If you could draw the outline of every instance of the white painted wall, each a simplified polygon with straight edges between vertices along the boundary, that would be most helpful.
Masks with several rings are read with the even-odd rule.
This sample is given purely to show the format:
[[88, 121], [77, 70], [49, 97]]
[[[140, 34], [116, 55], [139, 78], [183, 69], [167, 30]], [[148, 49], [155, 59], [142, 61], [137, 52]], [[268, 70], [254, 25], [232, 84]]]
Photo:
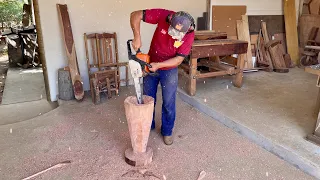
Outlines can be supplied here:
[[[211, 5], [246, 5], [247, 7], [247, 15], [283, 15], [283, 0], [211, 0]], [[297, 17], [298, 17], [299, 7], [299, 0], [295, 0]], [[212, 28], [212, 24], [210, 20], [210, 28]], [[211, 16], [209, 17], [212, 17], [212, 13], [211, 11]]]
[[[67, 61], [61, 35], [56, 6], [56, 3], [67, 4], [69, 9], [69, 13], [74, 37], [77, 56], [81, 75], [84, 81], [84, 86], [85, 90], [89, 90], [89, 83], [85, 58], [85, 50], [83, 38], [83, 33], [104, 32], [117, 32], [118, 36], [119, 52], [119, 57], [121, 62], [124, 62], [128, 60], [127, 56], [126, 41], [132, 38], [132, 31], [130, 27], [129, 18], [131, 12], [135, 10], [147, 8], [166, 8], [174, 10], [184, 10], [189, 12], [194, 16], [195, 20], [206, 10], [206, 1], [201, 2], [192, 0], [164, 0], [158, 1], [136, 0], [39, 0], [40, 13], [43, 33], [44, 45], [48, 70], [49, 85], [51, 93], [51, 100], [53, 101], [57, 100], [58, 89], [57, 78], [57, 69], [67, 66]], [[145, 53], [148, 51], [150, 43], [155, 27], [156, 26], [142, 23], [142, 41], [143, 45], [142, 49]], [[120, 77], [124, 77], [123, 71]]]

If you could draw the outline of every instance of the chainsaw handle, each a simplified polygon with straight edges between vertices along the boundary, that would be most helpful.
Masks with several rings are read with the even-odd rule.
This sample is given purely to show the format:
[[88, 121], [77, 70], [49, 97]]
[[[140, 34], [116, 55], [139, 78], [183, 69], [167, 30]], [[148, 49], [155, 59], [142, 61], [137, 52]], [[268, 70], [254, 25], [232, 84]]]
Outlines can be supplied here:
[[[153, 68], [152, 67], [150, 64], [143, 61], [136, 57], [136, 55], [132, 54], [131, 41], [132, 43], [133, 39], [129, 39], [127, 42], [127, 44], [128, 56], [129, 60], [134, 60], [138, 62], [142, 67], [143, 70], [145, 65], [146, 66], [149, 68]], [[155, 76], [160, 75], [156, 72], [152, 72], [154, 73], [146, 73], [153, 76]], [[138, 50], [137, 49], [136, 54], [141, 53], [141, 51], [139, 47]]]

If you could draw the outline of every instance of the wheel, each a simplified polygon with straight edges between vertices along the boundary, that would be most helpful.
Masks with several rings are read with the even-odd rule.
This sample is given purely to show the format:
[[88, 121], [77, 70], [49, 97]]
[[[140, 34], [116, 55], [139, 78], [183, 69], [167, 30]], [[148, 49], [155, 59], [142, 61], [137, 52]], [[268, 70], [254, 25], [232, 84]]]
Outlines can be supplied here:
[[314, 61], [313, 62], [313, 57], [306, 55], [305, 55], [301, 57], [300, 61], [300, 65], [305, 66], [311, 66], [312, 65]]

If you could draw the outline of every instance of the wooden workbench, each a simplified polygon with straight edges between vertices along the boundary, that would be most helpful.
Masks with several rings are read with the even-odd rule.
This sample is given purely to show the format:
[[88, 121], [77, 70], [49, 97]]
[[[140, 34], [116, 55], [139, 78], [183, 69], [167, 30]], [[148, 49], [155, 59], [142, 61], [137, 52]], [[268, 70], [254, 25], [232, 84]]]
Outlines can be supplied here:
[[320, 87], [320, 65], [315, 65], [307, 67], [305, 69], [306, 73], [307, 72], [318, 76], [318, 80], [316, 84], [316, 85], [319, 89], [319, 91], [316, 102], [316, 107], [315, 111], [318, 116], [315, 128], [314, 133], [307, 136], [307, 139], [319, 145], [320, 145]]
[[[247, 47], [248, 42], [244, 41], [228, 39], [217, 39], [213, 40], [195, 40], [193, 44], [189, 59], [188, 64], [184, 63], [179, 66], [179, 73], [188, 79], [187, 87], [187, 91], [190, 96], [194, 96], [196, 93], [196, 81], [197, 79], [213, 77], [217, 76], [230, 75], [235, 75], [233, 82], [233, 86], [240, 87], [242, 86], [244, 62], [247, 51]], [[219, 57], [224, 56], [232, 55], [237, 53], [238, 57], [237, 64], [236, 66], [231, 65], [227, 65], [220, 62]], [[210, 72], [201, 73], [197, 70], [199, 66], [207, 66], [210, 70]]]

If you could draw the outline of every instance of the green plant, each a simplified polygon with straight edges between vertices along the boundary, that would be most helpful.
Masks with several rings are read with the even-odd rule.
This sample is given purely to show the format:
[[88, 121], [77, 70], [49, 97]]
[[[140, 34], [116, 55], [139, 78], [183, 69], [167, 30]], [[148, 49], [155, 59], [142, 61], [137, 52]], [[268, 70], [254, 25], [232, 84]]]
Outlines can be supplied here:
[[16, 24], [20, 24], [22, 20], [23, 10], [23, 2], [22, 2], [19, 0], [0, 0], [0, 20], [2, 28], [3, 30], [4, 26], [4, 23], [8, 24], [13, 22]]

